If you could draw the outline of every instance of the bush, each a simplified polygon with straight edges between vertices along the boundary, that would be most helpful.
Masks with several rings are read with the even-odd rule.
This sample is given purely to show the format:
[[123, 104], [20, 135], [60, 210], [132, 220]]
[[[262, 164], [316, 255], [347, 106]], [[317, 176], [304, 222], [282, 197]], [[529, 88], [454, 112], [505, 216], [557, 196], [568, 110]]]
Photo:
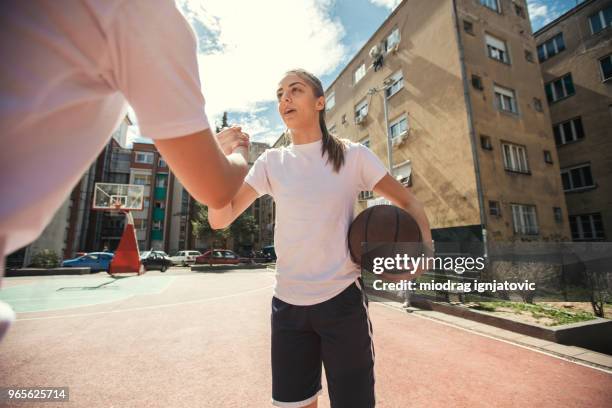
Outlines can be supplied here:
[[45, 249], [35, 254], [32, 260], [31, 266], [39, 268], [55, 268], [60, 266], [60, 259], [58, 255], [53, 250]]

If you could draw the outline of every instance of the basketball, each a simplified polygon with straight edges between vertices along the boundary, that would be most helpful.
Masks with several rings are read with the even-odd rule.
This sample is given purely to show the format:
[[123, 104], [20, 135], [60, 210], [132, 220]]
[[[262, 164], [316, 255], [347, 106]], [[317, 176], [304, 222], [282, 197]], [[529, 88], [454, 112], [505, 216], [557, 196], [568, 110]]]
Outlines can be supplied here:
[[[377, 205], [368, 208], [360, 213], [351, 224], [348, 233], [348, 245], [352, 260], [371, 272], [372, 261], [376, 257], [391, 257], [395, 258], [398, 254], [402, 256], [419, 257], [422, 253], [422, 236], [418, 224], [410, 214], [401, 208], [391, 205]], [[400, 271], [388, 270], [388, 272], [402, 272]]]

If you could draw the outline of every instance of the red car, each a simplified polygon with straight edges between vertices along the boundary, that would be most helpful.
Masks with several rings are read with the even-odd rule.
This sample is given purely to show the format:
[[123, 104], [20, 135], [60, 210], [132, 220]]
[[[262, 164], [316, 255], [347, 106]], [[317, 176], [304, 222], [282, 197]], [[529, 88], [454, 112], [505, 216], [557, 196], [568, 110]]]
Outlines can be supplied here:
[[210, 264], [208, 265], [219, 264], [224, 265], [229, 264], [234, 265], [238, 264], [242, 262], [241, 258], [231, 250], [223, 249], [215, 249], [206, 251], [203, 255], [196, 257], [195, 263], [198, 264]]

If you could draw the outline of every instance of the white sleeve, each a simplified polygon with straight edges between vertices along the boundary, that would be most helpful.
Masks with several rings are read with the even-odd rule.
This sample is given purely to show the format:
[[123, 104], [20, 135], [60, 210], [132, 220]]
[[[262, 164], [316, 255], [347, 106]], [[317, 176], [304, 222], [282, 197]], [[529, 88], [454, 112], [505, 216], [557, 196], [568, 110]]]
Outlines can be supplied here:
[[123, 2], [121, 6], [115, 13], [107, 28], [108, 41], [110, 50], [110, 62], [114, 84], [123, 94], [135, 111], [141, 132], [145, 136], [153, 139], [174, 138], [210, 128], [204, 108], [205, 103], [201, 88], [197, 60], [197, 40], [189, 24], [177, 9], [172, 0], [131, 0]]
[[257, 193], [259, 198], [260, 197], [266, 194], [272, 195], [271, 187], [269, 178], [267, 162], [267, 155], [268, 151], [265, 152], [259, 156], [250, 169], [244, 181], [252, 187]]
[[358, 147], [359, 148], [358, 161], [358, 178], [360, 191], [372, 191], [374, 187], [388, 172], [386, 168], [377, 156], [368, 148], [360, 144]]

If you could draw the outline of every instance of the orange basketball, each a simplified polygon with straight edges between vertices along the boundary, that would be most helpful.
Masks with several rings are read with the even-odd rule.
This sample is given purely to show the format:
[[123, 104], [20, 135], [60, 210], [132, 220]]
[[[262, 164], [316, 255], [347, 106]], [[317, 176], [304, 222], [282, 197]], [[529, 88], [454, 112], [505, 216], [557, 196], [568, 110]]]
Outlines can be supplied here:
[[[351, 224], [348, 233], [348, 245], [352, 260], [368, 270], [367, 265], [371, 265], [373, 257], [394, 257], [398, 254], [416, 257], [420, 256], [422, 252], [422, 236], [418, 224], [410, 214], [401, 208], [391, 205], [377, 205], [368, 208], [360, 213]], [[364, 255], [364, 246], [368, 250]], [[388, 245], [397, 243], [399, 245]]]

